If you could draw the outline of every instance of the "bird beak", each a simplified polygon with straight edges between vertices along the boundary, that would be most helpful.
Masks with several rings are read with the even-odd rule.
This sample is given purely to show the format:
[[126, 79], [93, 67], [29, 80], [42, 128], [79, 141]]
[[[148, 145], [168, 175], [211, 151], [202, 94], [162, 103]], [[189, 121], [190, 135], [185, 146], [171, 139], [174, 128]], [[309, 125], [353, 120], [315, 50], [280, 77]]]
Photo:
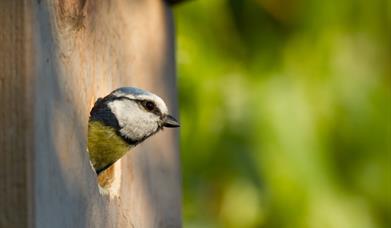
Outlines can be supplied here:
[[163, 126], [166, 127], [171, 128], [175, 128], [180, 126], [178, 122], [175, 118], [170, 115], [166, 115], [163, 119]]

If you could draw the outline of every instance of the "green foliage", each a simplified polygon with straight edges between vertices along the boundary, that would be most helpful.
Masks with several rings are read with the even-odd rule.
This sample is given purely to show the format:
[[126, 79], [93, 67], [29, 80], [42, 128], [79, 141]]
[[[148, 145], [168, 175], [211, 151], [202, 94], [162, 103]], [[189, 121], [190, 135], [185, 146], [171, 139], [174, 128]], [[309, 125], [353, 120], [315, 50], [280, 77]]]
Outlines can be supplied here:
[[391, 141], [390, 46], [390, 4], [385, 1], [343, 0], [316, 1], [280, 0], [199, 0], [183, 3], [175, 8], [178, 48], [179, 83], [181, 115], [181, 149], [184, 201], [184, 227], [329, 227], [336, 228], [391, 227]]

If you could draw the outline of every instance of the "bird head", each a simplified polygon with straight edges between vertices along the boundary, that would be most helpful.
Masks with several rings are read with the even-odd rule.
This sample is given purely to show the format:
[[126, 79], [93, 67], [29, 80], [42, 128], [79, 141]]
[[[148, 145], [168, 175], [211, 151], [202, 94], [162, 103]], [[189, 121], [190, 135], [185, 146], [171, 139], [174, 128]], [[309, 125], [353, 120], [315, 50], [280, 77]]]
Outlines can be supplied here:
[[129, 145], [136, 145], [165, 127], [173, 128], [180, 126], [176, 119], [169, 114], [165, 102], [158, 96], [142, 89], [131, 87], [124, 87], [115, 90], [105, 97], [97, 100], [90, 114], [90, 121], [100, 121], [105, 125], [114, 128], [119, 136], [120, 135]]

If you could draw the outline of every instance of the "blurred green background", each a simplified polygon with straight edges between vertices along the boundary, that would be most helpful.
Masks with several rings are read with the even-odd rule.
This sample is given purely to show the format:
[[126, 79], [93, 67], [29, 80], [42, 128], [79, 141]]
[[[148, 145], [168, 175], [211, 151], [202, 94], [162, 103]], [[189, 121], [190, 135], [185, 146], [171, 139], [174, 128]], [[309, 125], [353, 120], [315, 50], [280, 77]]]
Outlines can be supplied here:
[[390, 16], [391, 10], [389, 1], [339, 0], [318, 1], [300, 0], [196, 0], [183, 2], [174, 8], [177, 30], [178, 82], [180, 95], [181, 131], [181, 152], [183, 183], [183, 211], [184, 227], [312, 227], [352, 228], [371, 227], [391, 227], [391, 139]]

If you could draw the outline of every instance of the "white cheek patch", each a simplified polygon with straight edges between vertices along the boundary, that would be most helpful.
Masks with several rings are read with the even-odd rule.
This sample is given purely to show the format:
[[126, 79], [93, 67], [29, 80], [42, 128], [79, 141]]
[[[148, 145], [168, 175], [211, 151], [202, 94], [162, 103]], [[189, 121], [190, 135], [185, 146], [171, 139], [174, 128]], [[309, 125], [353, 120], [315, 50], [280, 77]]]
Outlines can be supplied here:
[[158, 126], [159, 117], [152, 113], [146, 111], [135, 102], [128, 100], [122, 99], [120, 100], [115, 100], [109, 103], [108, 102], [108, 106], [116, 117], [121, 128], [121, 134], [132, 140], [137, 141], [146, 137], [152, 134], [158, 130], [159, 124]]

